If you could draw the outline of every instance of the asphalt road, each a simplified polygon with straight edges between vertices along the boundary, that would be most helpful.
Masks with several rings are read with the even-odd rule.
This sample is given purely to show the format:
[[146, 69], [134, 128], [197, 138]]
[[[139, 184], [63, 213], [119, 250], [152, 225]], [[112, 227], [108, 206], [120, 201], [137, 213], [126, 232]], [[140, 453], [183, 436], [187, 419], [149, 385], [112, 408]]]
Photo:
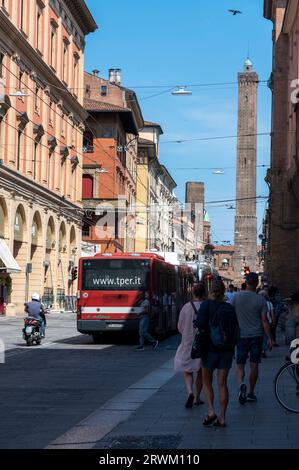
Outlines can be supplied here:
[[123, 339], [115, 335], [103, 341], [103, 344], [93, 344], [90, 337], [79, 334], [76, 329], [76, 318], [74, 314], [51, 314], [48, 318], [46, 337], [42, 345], [28, 348], [22, 338], [21, 332], [23, 324], [22, 318], [0, 318], [0, 337], [6, 346], [5, 363], [0, 365], [0, 448], [44, 448], [114, 397], [173, 357], [178, 338], [169, 338], [154, 351], [150, 346], [144, 351], [137, 351], [134, 337]]

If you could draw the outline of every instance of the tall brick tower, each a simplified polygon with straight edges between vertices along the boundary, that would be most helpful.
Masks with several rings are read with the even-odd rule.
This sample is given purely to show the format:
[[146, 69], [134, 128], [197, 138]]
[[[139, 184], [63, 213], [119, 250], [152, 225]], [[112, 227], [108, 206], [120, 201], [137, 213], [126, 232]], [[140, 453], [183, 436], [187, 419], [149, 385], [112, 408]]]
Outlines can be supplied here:
[[238, 134], [237, 157], [237, 180], [235, 230], [235, 249], [234, 262], [235, 282], [239, 284], [243, 282], [244, 274], [244, 267], [249, 267], [251, 271], [256, 271], [257, 243], [256, 193], [256, 173], [257, 151], [257, 100], [258, 78], [257, 73], [253, 71], [253, 66], [251, 61], [247, 59], [244, 65], [244, 72], [238, 74], [239, 93], [238, 100]]

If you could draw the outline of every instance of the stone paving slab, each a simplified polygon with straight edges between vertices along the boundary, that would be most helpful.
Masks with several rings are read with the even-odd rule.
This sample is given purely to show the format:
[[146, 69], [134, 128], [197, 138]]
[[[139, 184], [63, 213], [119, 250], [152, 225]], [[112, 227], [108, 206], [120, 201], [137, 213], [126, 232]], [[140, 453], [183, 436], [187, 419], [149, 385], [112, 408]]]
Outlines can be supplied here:
[[[274, 449], [299, 449], [299, 415], [288, 413], [277, 403], [274, 395], [273, 382], [276, 373], [281, 366], [288, 351], [285, 346], [274, 349], [267, 359], [263, 360], [260, 377], [256, 390], [258, 397], [258, 403], [247, 403], [244, 407], [238, 403], [238, 389], [235, 379], [235, 369], [231, 371], [229, 379], [230, 399], [227, 418], [228, 427], [224, 429], [211, 428], [204, 428], [201, 423], [206, 413], [205, 405], [188, 410], [184, 406], [186, 395], [182, 376], [178, 373], [164, 385], [125, 421], [121, 423], [96, 444], [95, 448], [113, 448], [114, 442], [119, 442], [128, 449], [143, 436], [147, 437], [148, 443], [146, 448], [150, 448], [150, 442], [157, 444], [158, 436], [161, 436], [162, 446], [167, 436], [175, 436], [177, 448], [182, 449], [243, 449], [269, 448]], [[119, 444], [114, 448], [119, 448]]]

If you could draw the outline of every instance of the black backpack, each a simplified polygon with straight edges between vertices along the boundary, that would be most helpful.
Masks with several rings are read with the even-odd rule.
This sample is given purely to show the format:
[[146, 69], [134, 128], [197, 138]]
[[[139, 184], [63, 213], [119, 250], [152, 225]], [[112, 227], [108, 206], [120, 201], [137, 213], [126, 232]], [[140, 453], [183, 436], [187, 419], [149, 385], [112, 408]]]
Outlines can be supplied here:
[[222, 302], [219, 306], [214, 314], [210, 313], [209, 320], [209, 332], [210, 338], [213, 344], [217, 349], [226, 351], [225, 350], [229, 351], [234, 349], [238, 342], [240, 337], [240, 330], [236, 314], [234, 307], [230, 304], [226, 302]]

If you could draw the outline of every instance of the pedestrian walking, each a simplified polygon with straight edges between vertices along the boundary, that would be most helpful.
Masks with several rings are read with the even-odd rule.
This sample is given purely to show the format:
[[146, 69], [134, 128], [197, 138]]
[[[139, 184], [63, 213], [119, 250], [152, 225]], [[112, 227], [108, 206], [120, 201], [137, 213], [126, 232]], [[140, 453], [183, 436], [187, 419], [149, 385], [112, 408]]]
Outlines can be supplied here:
[[231, 303], [233, 298], [235, 294], [235, 288], [233, 284], [230, 284], [227, 292], [225, 296], [226, 302]]
[[[267, 304], [267, 316], [271, 329], [273, 326], [274, 320], [274, 311], [272, 302], [270, 302], [268, 294], [266, 290], [261, 290], [258, 295], [262, 295], [266, 300]], [[263, 342], [262, 358], [267, 358], [267, 354], [266, 354], [268, 347], [268, 337], [264, 331]]]
[[273, 305], [274, 313], [274, 317], [272, 325], [272, 332], [273, 340], [274, 344], [273, 345], [274, 347], [278, 347], [277, 339], [276, 337], [277, 329], [282, 310], [282, 305], [281, 296], [277, 287], [273, 286], [270, 286], [268, 292], [269, 298]]
[[[247, 402], [256, 402], [255, 387], [257, 382], [263, 347], [263, 338], [265, 333], [268, 339], [268, 349], [271, 350], [273, 345], [270, 325], [267, 316], [268, 309], [266, 300], [263, 296], [255, 293], [259, 282], [257, 273], [251, 272], [246, 277], [246, 291], [239, 292], [233, 299], [232, 304], [235, 308], [240, 328], [240, 339], [237, 346], [237, 380], [239, 387], [239, 401], [241, 405]], [[245, 383], [245, 367], [249, 354], [250, 356], [249, 394], [247, 394], [247, 387]]]
[[149, 292], [145, 292], [144, 295], [143, 300], [141, 304], [141, 310], [139, 326], [139, 346], [135, 349], [140, 350], [144, 350], [145, 341], [146, 339], [152, 345], [155, 350], [159, 344], [158, 340], [154, 339], [153, 337], [149, 332], [151, 309], [149, 298]]
[[[203, 390], [208, 407], [208, 413], [203, 422], [204, 426], [212, 425], [219, 427], [226, 427], [226, 415], [229, 399], [229, 393], [227, 383], [229, 373], [233, 360], [235, 346], [237, 342], [239, 329], [236, 314], [234, 309], [225, 299], [225, 286], [222, 281], [218, 280], [213, 283], [210, 293], [209, 299], [201, 304], [195, 323], [196, 327], [201, 330], [205, 330], [208, 337], [207, 348], [202, 357]], [[220, 406], [220, 415], [215, 414], [214, 400], [213, 376], [215, 370], [217, 370], [218, 393]]]
[[[191, 353], [192, 345], [197, 331], [194, 325], [199, 308], [205, 297], [205, 287], [204, 283], [200, 283], [193, 286], [192, 293], [192, 301], [185, 304], [182, 309], [179, 316], [178, 329], [182, 336], [181, 342], [177, 350], [174, 361], [174, 365], [175, 371], [184, 373], [184, 379], [187, 392], [187, 400], [185, 404], [185, 408], [192, 408], [193, 405], [199, 405], [204, 404], [200, 396], [202, 389], [202, 380], [201, 359], [191, 359]], [[195, 381], [195, 394], [193, 389]]]

